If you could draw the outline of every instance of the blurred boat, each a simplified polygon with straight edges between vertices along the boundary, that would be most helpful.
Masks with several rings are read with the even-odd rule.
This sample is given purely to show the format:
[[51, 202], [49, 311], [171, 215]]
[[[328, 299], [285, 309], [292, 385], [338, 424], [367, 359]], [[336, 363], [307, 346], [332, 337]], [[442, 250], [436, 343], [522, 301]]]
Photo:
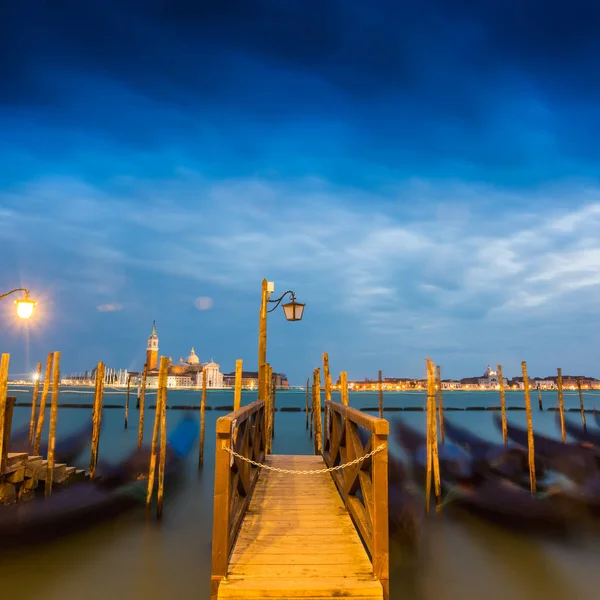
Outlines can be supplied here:
[[[61, 439], [57, 437], [55, 444], [55, 462], [71, 465], [86, 447], [90, 444], [92, 435], [93, 426], [91, 422], [83, 425], [80, 429]], [[19, 430], [15, 435], [11, 435], [9, 446], [9, 451], [15, 453], [24, 453], [33, 454], [33, 450], [29, 443], [29, 425], [23, 431]], [[40, 445], [39, 453], [42, 457], [47, 455], [47, 441], [43, 441]]]
[[[149, 457], [149, 448], [145, 447], [142, 452], [137, 450], [126, 460], [112, 469], [111, 477], [74, 484], [54, 493], [47, 499], [41, 498], [0, 508], [0, 549], [10, 549], [18, 545], [47, 540], [94, 524], [115, 516], [130, 509], [145, 505], [149, 460], [143, 465], [139, 457]], [[165, 467], [165, 479], [173, 480], [180, 472], [184, 459], [191, 451], [198, 432], [198, 424], [191, 416], [185, 416], [169, 436], [167, 457]]]
[[[445, 444], [439, 446], [440, 476], [444, 503], [452, 503], [499, 524], [524, 529], [538, 529], [564, 532], [567, 528], [568, 520], [567, 514], [559, 503], [553, 503], [551, 494], [533, 495], [529, 491], [505, 478], [493, 474], [491, 469], [484, 473], [481, 469], [474, 470], [471, 457], [462, 449], [462, 454], [456, 446]], [[415, 474], [424, 484], [426, 473], [426, 437], [398, 419], [393, 424], [394, 435], [410, 456]]]

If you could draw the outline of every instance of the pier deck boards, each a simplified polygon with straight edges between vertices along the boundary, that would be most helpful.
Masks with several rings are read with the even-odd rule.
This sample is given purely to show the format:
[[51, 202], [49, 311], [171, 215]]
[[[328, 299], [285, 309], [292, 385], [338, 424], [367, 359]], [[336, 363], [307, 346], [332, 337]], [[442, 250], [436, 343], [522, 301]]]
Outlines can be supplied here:
[[[284, 474], [262, 470], [231, 555], [227, 575], [218, 588], [218, 598], [230, 600], [256, 598], [284, 599], [299, 598], [321, 599], [344, 596], [357, 600], [383, 599], [382, 584], [374, 577], [372, 564], [329, 473], [308, 476]], [[322, 456], [298, 455], [267, 455], [264, 463], [275, 467], [298, 470], [326, 468]]]

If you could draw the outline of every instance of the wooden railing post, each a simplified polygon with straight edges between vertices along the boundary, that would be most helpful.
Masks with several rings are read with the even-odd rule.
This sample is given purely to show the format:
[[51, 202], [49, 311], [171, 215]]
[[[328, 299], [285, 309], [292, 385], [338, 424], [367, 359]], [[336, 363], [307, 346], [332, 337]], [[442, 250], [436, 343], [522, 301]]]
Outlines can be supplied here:
[[227, 575], [229, 552], [230, 506], [230, 454], [226, 450], [231, 448], [232, 421], [230, 417], [222, 417], [217, 420], [216, 431], [214, 494], [211, 584], [211, 600], [216, 600], [220, 583]]
[[385, 447], [373, 456], [372, 463], [373, 523], [372, 522], [373, 545], [372, 561], [374, 576], [382, 583], [384, 600], [389, 600], [389, 525], [388, 514], [389, 510], [388, 503], [388, 433], [372, 433], [372, 448], [376, 450], [381, 444]]

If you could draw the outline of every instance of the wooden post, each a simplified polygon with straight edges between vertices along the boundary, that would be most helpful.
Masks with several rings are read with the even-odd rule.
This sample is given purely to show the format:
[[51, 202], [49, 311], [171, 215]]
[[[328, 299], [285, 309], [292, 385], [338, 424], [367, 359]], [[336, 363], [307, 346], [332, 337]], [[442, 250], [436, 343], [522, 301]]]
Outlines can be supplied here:
[[532, 495], [536, 493], [536, 482], [535, 459], [534, 440], [531, 409], [530, 396], [530, 391], [526, 364], [523, 360], [522, 365], [523, 380], [525, 397], [525, 403], [527, 423], [528, 437], [528, 454], [530, 477], [530, 487]]
[[[205, 431], [205, 411], [207, 395], [207, 379], [205, 371], [203, 369], [202, 374], [202, 391], [200, 409], [200, 430], [199, 453], [199, 469], [203, 466], [204, 451]], [[237, 373], [236, 375], [236, 386], [237, 384]], [[236, 366], [236, 372], [237, 370], [237, 364]]]
[[383, 418], [383, 387], [382, 372], [380, 369], [378, 372], [378, 381], [379, 403], [379, 418]]
[[[311, 396], [310, 419], [310, 438], [313, 439], [314, 427], [314, 416], [315, 398], [314, 375], [313, 371], [313, 383], [311, 387]], [[307, 384], [308, 386], [308, 379]]]
[[215, 466], [213, 511], [212, 555], [211, 600], [216, 600], [220, 583], [227, 575], [229, 552], [229, 535], [231, 524], [231, 494], [235, 493], [230, 484], [230, 454], [226, 450], [232, 450], [232, 423], [229, 417], [222, 417], [217, 420], [216, 427]]
[[557, 376], [558, 398], [559, 409], [561, 430], [561, 435], [563, 443], [566, 443], [565, 417], [564, 410], [564, 402], [563, 387], [562, 372], [561, 368], [557, 368]]
[[[428, 426], [429, 450], [431, 457], [428, 461], [428, 481], [430, 490], [430, 483], [431, 475], [433, 473], [436, 499], [436, 511], [440, 513], [441, 507], [441, 486], [437, 434], [436, 396], [435, 381], [435, 370], [433, 362], [427, 357], [427, 366], [428, 406], [427, 414]], [[426, 506], [428, 512], [430, 491], [426, 501]]]
[[163, 509], [164, 485], [167, 441], [166, 428], [167, 387], [166, 384], [167, 377], [165, 375], [165, 384], [162, 395], [160, 409], [160, 450], [158, 474], [157, 510], [157, 519], [161, 520]]
[[235, 379], [234, 402], [234, 411], [237, 411], [241, 407], [242, 387], [243, 361], [240, 358], [236, 362]]
[[147, 511], [149, 511], [153, 492], [156, 468], [158, 438], [161, 425], [161, 408], [163, 396], [166, 392], [166, 387], [169, 362], [167, 356], [161, 356], [160, 361], [160, 366], [158, 379], [157, 402], [156, 401], [155, 418], [150, 453], [150, 460], [148, 476], [148, 481], [146, 503]]
[[138, 448], [141, 447], [143, 439], [144, 421], [145, 401], [145, 397], [147, 377], [147, 364], [145, 364], [143, 370], [141, 392], [139, 400], [139, 415], [138, 438]]
[[442, 385], [441, 378], [441, 370], [439, 364], [436, 368], [435, 372], [437, 404], [438, 413], [440, 429], [441, 442], [443, 446], [445, 442], [444, 416], [443, 407]]
[[53, 477], [55, 462], [55, 450], [56, 430], [58, 406], [58, 401], [60, 378], [60, 352], [54, 352], [53, 361], [52, 394], [49, 429], [48, 443], [47, 462], [45, 485], [45, 496], [49, 497], [52, 491]]
[[[4, 428], [0, 445], [0, 475], [6, 467], [6, 462], [8, 455], [10, 439], [11, 439], [11, 431], [14, 406], [16, 402], [16, 397], [9, 397], [7, 394], [7, 387], [6, 385], [5, 394], [6, 399], [5, 401], [5, 405], [3, 413], [4, 424], [3, 425]], [[0, 498], [2, 495], [2, 486], [0, 483]]]
[[271, 365], [267, 363], [265, 366], [264, 391], [265, 389], [265, 409], [268, 413], [267, 428], [266, 432], [267, 434], [268, 454], [272, 454], [273, 427], [274, 416], [273, 407], [272, 388], [270, 384], [272, 373], [272, 369]]
[[308, 431], [309, 427], [309, 381], [310, 381], [307, 377], [306, 386], [306, 428]]
[[3, 353], [0, 361], [0, 476], [4, 470], [4, 458], [8, 448], [4, 448], [4, 435], [6, 424], [6, 414], [7, 402], [8, 384], [9, 372], [10, 354], [6, 353]]
[[583, 396], [582, 392], [581, 379], [580, 377], [577, 377], [577, 384], [580, 404], [580, 408], [583, 428], [587, 434], [587, 426], [585, 412]]
[[315, 454], [322, 454], [322, 425], [321, 400], [320, 367], [315, 370], [315, 443]]
[[375, 449], [384, 444], [384, 449], [374, 455], [372, 459], [372, 491], [373, 555], [372, 560], [374, 576], [379, 580], [383, 588], [383, 600], [389, 600], [389, 503], [388, 480], [388, 436], [380, 433], [371, 433], [371, 447]]
[[329, 358], [327, 353], [323, 353], [323, 362], [324, 368], [323, 366], [325, 389], [325, 396], [327, 401], [331, 401], [331, 376], [329, 366]]
[[347, 372], [340, 372], [340, 377], [341, 399], [343, 405], [349, 406], [348, 388], [347, 377]]
[[29, 447], [33, 446], [34, 441], [35, 429], [36, 413], [37, 403], [39, 395], [39, 390], [41, 375], [42, 363], [38, 361], [36, 371], [34, 388], [32, 398], [32, 407], [30, 420], [29, 439]]
[[94, 479], [97, 463], [101, 424], [103, 399], [104, 383], [105, 367], [104, 363], [99, 362], [97, 366], [95, 391], [92, 421], [93, 419], [93, 427], [89, 473], [90, 479]]
[[542, 411], [543, 411], [543, 401], [542, 394], [540, 386], [540, 385], [538, 382], [537, 389], [538, 400], [539, 410]]
[[270, 371], [272, 390], [271, 403], [273, 416], [272, 417], [272, 438], [275, 434], [275, 421], [276, 401], [276, 378], [273, 374], [272, 366], [270, 367]]
[[50, 383], [51, 381], [52, 371], [53, 353], [49, 352], [47, 358], [44, 382], [38, 417], [36, 428], [35, 440], [33, 454], [37, 456], [39, 452], [45, 416], [45, 412]]
[[128, 374], [127, 383], [127, 388], [125, 404], [125, 417], [124, 428], [127, 429], [128, 427], [129, 401], [130, 395], [130, 386], [131, 374]]
[[506, 408], [505, 393], [503, 373], [501, 364], [498, 364], [497, 368], [499, 379], [500, 395], [501, 409], [502, 431], [504, 445], [508, 443], [508, 436], [507, 423]]

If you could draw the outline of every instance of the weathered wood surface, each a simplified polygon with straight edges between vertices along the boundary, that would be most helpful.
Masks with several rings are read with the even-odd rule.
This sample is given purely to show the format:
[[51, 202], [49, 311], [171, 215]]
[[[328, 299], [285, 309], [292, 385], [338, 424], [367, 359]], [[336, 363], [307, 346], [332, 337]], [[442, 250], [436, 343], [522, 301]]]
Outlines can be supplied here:
[[267, 408], [264, 400], [259, 400], [219, 419], [216, 425], [216, 445], [213, 528], [211, 583], [211, 598], [216, 598], [220, 582], [226, 577], [230, 553], [236, 539], [258, 478], [258, 468], [230, 454], [225, 450], [230, 450], [261, 464], [264, 459], [267, 440], [265, 415]]
[[380, 447], [382, 448], [372, 456], [344, 469], [332, 472], [333, 480], [372, 558], [373, 572], [383, 587], [384, 598], [389, 598], [389, 536], [388, 513], [388, 445], [389, 424], [387, 420], [373, 417], [337, 402], [325, 401], [325, 425], [323, 458], [329, 468], [360, 459]]
[[[329, 473], [308, 476], [261, 471], [251, 500], [230, 557], [226, 578], [220, 582], [217, 597], [230, 600], [238, 598], [317, 598], [347, 597], [368, 599], [383, 598], [383, 585], [374, 577], [372, 564]], [[275, 467], [297, 470], [309, 470], [326, 468], [322, 456], [298, 455], [267, 455], [264, 462]]]

